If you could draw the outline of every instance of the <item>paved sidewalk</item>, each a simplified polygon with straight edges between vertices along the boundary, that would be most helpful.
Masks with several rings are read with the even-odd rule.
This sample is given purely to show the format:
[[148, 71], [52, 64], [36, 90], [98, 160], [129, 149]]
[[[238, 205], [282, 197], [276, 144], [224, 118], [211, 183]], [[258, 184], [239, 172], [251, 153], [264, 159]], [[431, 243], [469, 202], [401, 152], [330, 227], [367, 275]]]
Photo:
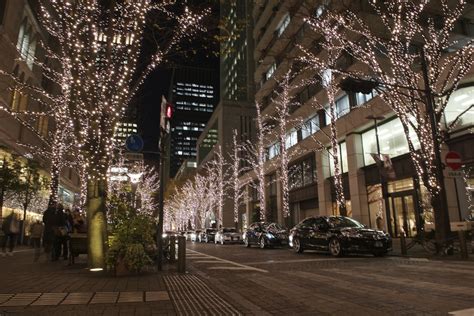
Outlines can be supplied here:
[[[445, 255], [434, 255], [427, 252], [422, 246], [418, 244], [407, 250], [407, 257], [418, 258], [424, 258], [432, 260], [463, 261], [474, 261], [474, 254], [472, 251], [473, 247], [468, 241], [468, 259], [461, 259], [461, 254], [457, 252], [454, 253], [454, 255], [447, 256]], [[401, 243], [399, 238], [394, 238], [392, 245], [393, 249], [388, 255], [395, 256], [402, 256], [401, 251]], [[406, 239], [407, 245], [410, 241], [410, 239]]]
[[21, 247], [11, 257], [0, 257], [0, 315], [7, 315], [11, 314], [20, 315], [144, 315], [175, 315], [176, 312], [163, 280], [164, 273], [148, 272], [143, 274], [123, 277], [117, 277], [100, 272], [91, 272], [86, 268], [85, 256], [80, 256], [74, 266], [68, 266], [68, 261], [49, 262], [43, 253], [38, 263], [33, 261], [34, 252], [29, 248]]
[[68, 261], [62, 261], [50, 262], [43, 253], [38, 263], [33, 261], [34, 254], [32, 248], [20, 247], [13, 256], [0, 257], [0, 316], [13, 314], [18, 315], [169, 315], [237, 315], [242, 313], [237, 309], [228, 303], [226, 299], [212, 289], [200, 277], [190, 274], [177, 274], [174, 266], [164, 265], [164, 271], [158, 273], [152, 269], [141, 274], [118, 277], [104, 272], [91, 272], [87, 269], [86, 256], [80, 256], [72, 266], [68, 265]]

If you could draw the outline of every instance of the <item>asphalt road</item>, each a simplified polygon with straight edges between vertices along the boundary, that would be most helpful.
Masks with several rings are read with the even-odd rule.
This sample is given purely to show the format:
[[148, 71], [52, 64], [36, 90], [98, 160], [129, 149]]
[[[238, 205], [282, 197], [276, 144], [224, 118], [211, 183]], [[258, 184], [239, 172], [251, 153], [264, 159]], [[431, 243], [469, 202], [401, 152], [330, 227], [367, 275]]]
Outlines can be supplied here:
[[307, 251], [299, 255], [288, 249], [260, 249], [256, 247], [246, 248], [242, 245], [219, 245], [187, 242], [187, 267], [190, 273], [196, 273], [243, 314], [263, 315], [267, 314], [290, 315], [446, 315], [451, 312], [463, 310], [465, 314], [457, 315], [474, 315], [474, 275], [473, 262], [433, 261], [426, 259], [412, 259], [389, 256], [384, 258], [376, 258], [372, 256], [349, 256], [341, 258], [333, 258], [326, 254]]

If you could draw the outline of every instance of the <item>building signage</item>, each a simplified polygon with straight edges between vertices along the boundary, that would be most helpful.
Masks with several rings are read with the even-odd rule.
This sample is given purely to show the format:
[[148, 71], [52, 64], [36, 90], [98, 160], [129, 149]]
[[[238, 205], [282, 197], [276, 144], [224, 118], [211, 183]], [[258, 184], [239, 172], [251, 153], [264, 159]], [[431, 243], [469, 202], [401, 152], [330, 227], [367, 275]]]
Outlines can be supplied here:
[[456, 152], [452, 151], [451, 151], [446, 154], [445, 161], [446, 165], [452, 169], [454, 171], [456, 171], [462, 167], [462, 159], [460, 154]]

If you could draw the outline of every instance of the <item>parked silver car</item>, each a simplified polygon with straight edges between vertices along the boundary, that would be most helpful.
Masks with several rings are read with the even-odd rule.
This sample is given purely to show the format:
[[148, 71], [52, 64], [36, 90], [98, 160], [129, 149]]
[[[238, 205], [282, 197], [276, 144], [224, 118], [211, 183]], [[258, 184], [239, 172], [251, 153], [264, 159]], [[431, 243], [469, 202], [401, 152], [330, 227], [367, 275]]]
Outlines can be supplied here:
[[228, 228], [221, 228], [216, 234], [215, 239], [215, 243], [225, 244], [226, 243], [241, 243], [242, 241], [242, 235], [236, 229], [231, 227], [232, 228], [226, 227]]

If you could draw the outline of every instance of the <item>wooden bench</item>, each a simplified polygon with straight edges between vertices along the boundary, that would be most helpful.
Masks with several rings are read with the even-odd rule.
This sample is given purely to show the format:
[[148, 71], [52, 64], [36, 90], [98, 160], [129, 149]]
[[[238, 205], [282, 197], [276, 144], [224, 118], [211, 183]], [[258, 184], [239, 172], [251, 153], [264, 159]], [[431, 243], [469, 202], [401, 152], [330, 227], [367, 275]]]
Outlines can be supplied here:
[[76, 257], [81, 254], [88, 254], [88, 238], [86, 233], [73, 233], [69, 235], [70, 239], [69, 240], [69, 264], [74, 264], [75, 262], [75, 257]]

